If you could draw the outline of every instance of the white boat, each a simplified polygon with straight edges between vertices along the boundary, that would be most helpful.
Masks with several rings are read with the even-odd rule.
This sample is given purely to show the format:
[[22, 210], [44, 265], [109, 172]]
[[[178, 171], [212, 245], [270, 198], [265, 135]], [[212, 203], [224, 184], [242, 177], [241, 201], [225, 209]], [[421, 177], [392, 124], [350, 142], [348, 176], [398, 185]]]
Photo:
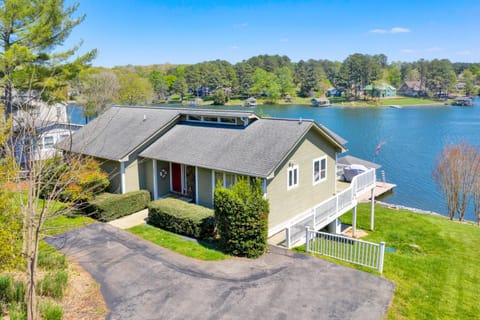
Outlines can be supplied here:
[[317, 107], [326, 107], [331, 105], [330, 101], [328, 99], [320, 98], [312, 98], [311, 100], [312, 106]]

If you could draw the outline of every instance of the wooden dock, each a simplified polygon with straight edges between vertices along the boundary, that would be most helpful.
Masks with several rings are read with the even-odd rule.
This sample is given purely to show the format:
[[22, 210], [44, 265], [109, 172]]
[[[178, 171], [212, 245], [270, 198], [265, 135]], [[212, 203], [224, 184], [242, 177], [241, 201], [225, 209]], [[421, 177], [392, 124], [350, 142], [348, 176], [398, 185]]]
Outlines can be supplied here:
[[[377, 180], [374, 193], [375, 197], [376, 198], [385, 194], [389, 192], [392, 192], [393, 190], [396, 186], [396, 184], [387, 183], [385, 182], [378, 182]], [[371, 198], [371, 194], [369, 191], [357, 196], [357, 201], [360, 202], [365, 202], [370, 200]]]

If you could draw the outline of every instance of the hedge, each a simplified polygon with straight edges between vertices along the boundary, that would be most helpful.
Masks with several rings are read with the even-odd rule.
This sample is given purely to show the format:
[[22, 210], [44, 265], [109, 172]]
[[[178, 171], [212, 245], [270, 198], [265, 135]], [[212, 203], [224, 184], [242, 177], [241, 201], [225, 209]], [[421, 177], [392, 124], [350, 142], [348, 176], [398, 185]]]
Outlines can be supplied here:
[[138, 190], [140, 191], [135, 191], [124, 194], [118, 194], [104, 193], [99, 195], [93, 200], [89, 201], [85, 209], [86, 212], [92, 215], [92, 217], [100, 221], [105, 222], [111, 221], [121, 217], [126, 216], [147, 208], [150, 198], [150, 193], [146, 190]]
[[148, 216], [150, 224], [168, 231], [196, 238], [204, 238], [213, 237], [215, 228], [215, 220], [213, 210], [208, 208], [193, 204], [180, 200], [172, 198], [165, 198], [150, 203], [148, 207], [149, 209]]

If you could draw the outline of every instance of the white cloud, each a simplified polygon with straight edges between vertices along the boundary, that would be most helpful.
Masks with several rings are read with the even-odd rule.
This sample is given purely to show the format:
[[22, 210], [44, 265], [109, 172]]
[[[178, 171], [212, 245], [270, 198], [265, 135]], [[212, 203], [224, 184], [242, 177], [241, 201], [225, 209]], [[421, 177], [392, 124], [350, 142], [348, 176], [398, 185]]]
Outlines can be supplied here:
[[383, 34], [389, 33], [393, 34], [400, 33], [406, 33], [410, 32], [410, 29], [401, 27], [394, 27], [390, 29], [373, 29], [368, 32], [372, 33]]
[[401, 52], [406, 53], [408, 54], [413, 53], [416, 51], [412, 49], [402, 49]]
[[388, 32], [393, 33], [407, 33], [411, 31], [407, 28], [399, 27], [394, 27]]
[[233, 45], [228, 48], [231, 49], [235, 50], [240, 48], [240, 47], [236, 45]]
[[388, 32], [387, 30], [383, 29], [375, 29], [368, 31], [371, 33], [376, 33], [383, 34]]
[[289, 42], [289, 39], [287, 38], [282, 38], [281, 37], [280, 42]]

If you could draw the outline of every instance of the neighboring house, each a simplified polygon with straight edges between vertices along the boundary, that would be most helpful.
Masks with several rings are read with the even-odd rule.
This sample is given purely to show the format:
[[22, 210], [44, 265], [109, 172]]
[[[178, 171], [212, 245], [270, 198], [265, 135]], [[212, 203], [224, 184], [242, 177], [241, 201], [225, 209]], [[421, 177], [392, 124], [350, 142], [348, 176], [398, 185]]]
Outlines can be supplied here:
[[415, 81], [405, 81], [398, 90], [399, 95], [415, 97], [424, 96], [426, 95], [425, 91], [421, 89], [421, 83], [420, 79]]
[[52, 157], [59, 151], [53, 146], [63, 139], [69, 137], [72, 132], [76, 131], [83, 126], [71, 124], [70, 125], [67, 112], [67, 105], [62, 103], [58, 103], [51, 105], [44, 102], [27, 97], [23, 95], [17, 95], [14, 100], [13, 121], [13, 126], [15, 145], [15, 154], [18, 162], [23, 166], [32, 155], [34, 160], [47, 159]]
[[341, 97], [343, 92], [342, 91], [342, 90], [335, 88], [331, 88], [327, 90], [326, 96], [329, 97]]
[[195, 203], [212, 208], [215, 185], [219, 184], [228, 187], [240, 178], [261, 178], [264, 195], [270, 201], [269, 236], [284, 230], [286, 222], [336, 194], [336, 155], [347, 150], [343, 145], [347, 142], [323, 126], [311, 120], [292, 120], [269, 118], [261, 118], [252, 112], [142, 107], [113, 107], [72, 135], [71, 146], [62, 143], [62, 149], [98, 158], [110, 176], [112, 192], [123, 193], [145, 188], [150, 191], [154, 199], [173, 193], [188, 197]]
[[366, 95], [373, 97], [385, 98], [386, 97], [395, 97], [397, 93], [395, 88], [392, 86], [386, 83], [381, 83], [377, 84], [371, 84], [366, 86], [364, 90], [365, 90]]

